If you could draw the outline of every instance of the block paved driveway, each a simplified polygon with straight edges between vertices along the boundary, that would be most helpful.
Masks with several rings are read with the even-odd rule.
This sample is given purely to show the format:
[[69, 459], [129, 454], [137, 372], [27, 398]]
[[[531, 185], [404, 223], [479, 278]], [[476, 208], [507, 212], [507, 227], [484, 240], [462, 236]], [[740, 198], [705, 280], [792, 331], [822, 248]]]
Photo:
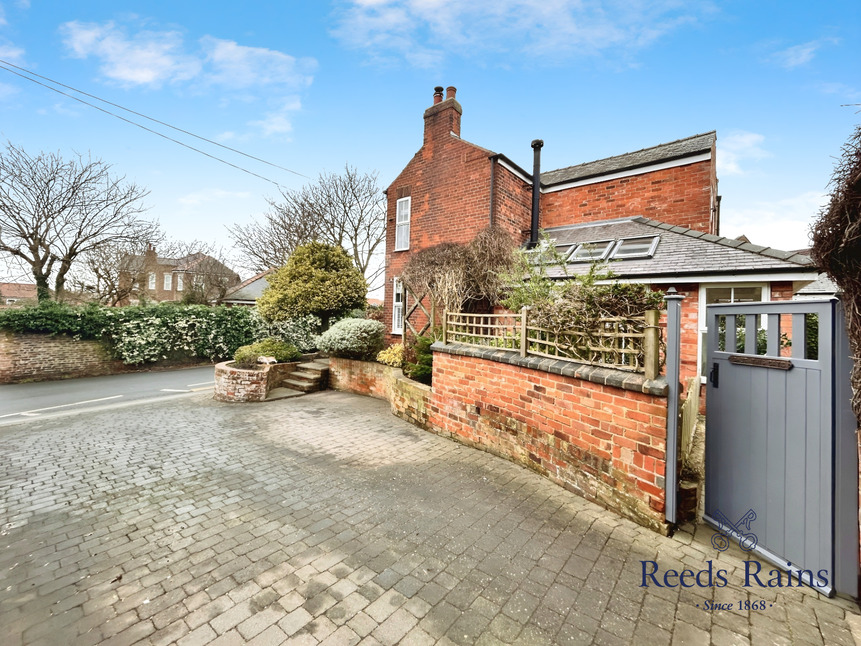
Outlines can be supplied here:
[[[0, 430], [0, 644], [73, 644], [453, 644], [709, 644], [851, 644], [857, 609], [851, 602], [823, 599], [807, 589], [749, 590], [740, 587], [740, 551], [715, 556], [706, 530], [663, 538], [583, 500], [519, 466], [415, 428], [390, 415], [385, 402], [336, 392], [259, 405], [220, 404], [201, 394], [167, 402], [26, 422]], [[708, 557], [729, 570], [730, 587], [716, 589], [640, 588], [641, 559], [656, 559], [663, 568], [703, 568]], [[729, 603], [762, 599], [772, 605], [765, 610], [704, 611], [706, 599]]]

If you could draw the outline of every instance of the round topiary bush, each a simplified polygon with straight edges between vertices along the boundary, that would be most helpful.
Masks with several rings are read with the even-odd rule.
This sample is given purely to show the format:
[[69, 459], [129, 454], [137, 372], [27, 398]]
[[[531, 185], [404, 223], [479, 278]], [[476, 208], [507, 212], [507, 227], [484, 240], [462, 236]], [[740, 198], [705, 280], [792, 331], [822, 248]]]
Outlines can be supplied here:
[[384, 336], [385, 327], [382, 323], [366, 319], [344, 319], [334, 325], [319, 338], [318, 346], [321, 351], [335, 357], [365, 360], [373, 360], [385, 345]]

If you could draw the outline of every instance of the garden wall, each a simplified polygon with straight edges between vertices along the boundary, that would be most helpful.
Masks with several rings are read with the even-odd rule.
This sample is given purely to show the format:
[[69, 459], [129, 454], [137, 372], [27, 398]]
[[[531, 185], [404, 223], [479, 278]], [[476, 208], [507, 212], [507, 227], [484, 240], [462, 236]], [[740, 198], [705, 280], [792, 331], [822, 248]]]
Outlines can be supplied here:
[[113, 358], [101, 342], [93, 340], [79, 340], [66, 335], [34, 334], [19, 334], [0, 329], [0, 383], [15, 383], [27, 381], [44, 381], [80, 377], [98, 376], [164, 368], [176, 368], [209, 364], [203, 359], [173, 360], [135, 365], [126, 365], [121, 361]]
[[434, 344], [433, 386], [428, 423], [431, 430], [527, 466], [572, 491], [656, 531], [667, 532], [664, 520], [666, 448], [667, 383], [663, 378], [649, 382], [640, 375], [561, 361], [531, 357], [522, 358], [515, 353], [460, 345], [446, 345]]
[[100, 342], [89, 340], [76, 340], [65, 335], [27, 334], [17, 334], [6, 331], [0, 331], [0, 383], [9, 383], [67, 378], [74, 377], [105, 375], [128, 370], [121, 361], [113, 360]]
[[428, 415], [431, 392], [431, 387], [405, 378], [401, 369], [388, 366], [379, 363], [338, 358], [330, 358], [329, 363], [329, 388], [389, 400], [393, 414], [422, 428], [430, 430], [428, 424]]

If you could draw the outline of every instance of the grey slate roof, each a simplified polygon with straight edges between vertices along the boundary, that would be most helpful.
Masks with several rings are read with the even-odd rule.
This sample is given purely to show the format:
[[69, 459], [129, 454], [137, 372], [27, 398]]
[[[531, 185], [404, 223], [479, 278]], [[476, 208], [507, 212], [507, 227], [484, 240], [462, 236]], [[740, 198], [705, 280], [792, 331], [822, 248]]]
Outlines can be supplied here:
[[[787, 252], [663, 223], [642, 217], [621, 219], [551, 228], [544, 231], [557, 245], [581, 243], [641, 236], [660, 235], [660, 240], [652, 258], [635, 258], [611, 261], [610, 268], [619, 278], [669, 277], [723, 273], [732, 274], [762, 272], [810, 272], [812, 281], [816, 271], [809, 257], [795, 252]], [[589, 262], [567, 263], [568, 275], [584, 274], [589, 268]], [[561, 268], [552, 268], [549, 275], [556, 277], [565, 275]]]
[[632, 169], [691, 156], [710, 151], [716, 139], [716, 132], [712, 131], [633, 152], [542, 173], [541, 182], [544, 187]]
[[269, 269], [254, 276], [241, 283], [227, 292], [221, 302], [235, 302], [254, 303], [268, 286], [268, 279], [266, 278], [274, 269]]
[[808, 284], [796, 292], [796, 295], [801, 296], [813, 297], [820, 296], [831, 296], [837, 294], [840, 290], [837, 284], [832, 281], [825, 273], [820, 273], [814, 281]]

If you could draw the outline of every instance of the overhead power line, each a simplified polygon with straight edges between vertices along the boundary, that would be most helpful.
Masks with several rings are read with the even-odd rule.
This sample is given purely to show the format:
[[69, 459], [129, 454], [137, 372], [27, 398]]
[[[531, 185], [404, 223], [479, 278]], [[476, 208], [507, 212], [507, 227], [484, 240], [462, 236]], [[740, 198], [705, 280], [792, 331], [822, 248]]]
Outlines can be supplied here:
[[41, 75], [4, 60], [0, 58], [0, 68], [23, 79], [27, 80], [59, 94], [100, 111], [200, 154], [270, 183], [280, 187], [280, 183], [211, 154], [138, 123], [45, 83], [41, 82], [30, 76], [36, 77], [138, 116], [198, 139], [254, 160], [299, 176], [310, 179], [301, 173], [254, 156], [162, 121], [133, 110]]

